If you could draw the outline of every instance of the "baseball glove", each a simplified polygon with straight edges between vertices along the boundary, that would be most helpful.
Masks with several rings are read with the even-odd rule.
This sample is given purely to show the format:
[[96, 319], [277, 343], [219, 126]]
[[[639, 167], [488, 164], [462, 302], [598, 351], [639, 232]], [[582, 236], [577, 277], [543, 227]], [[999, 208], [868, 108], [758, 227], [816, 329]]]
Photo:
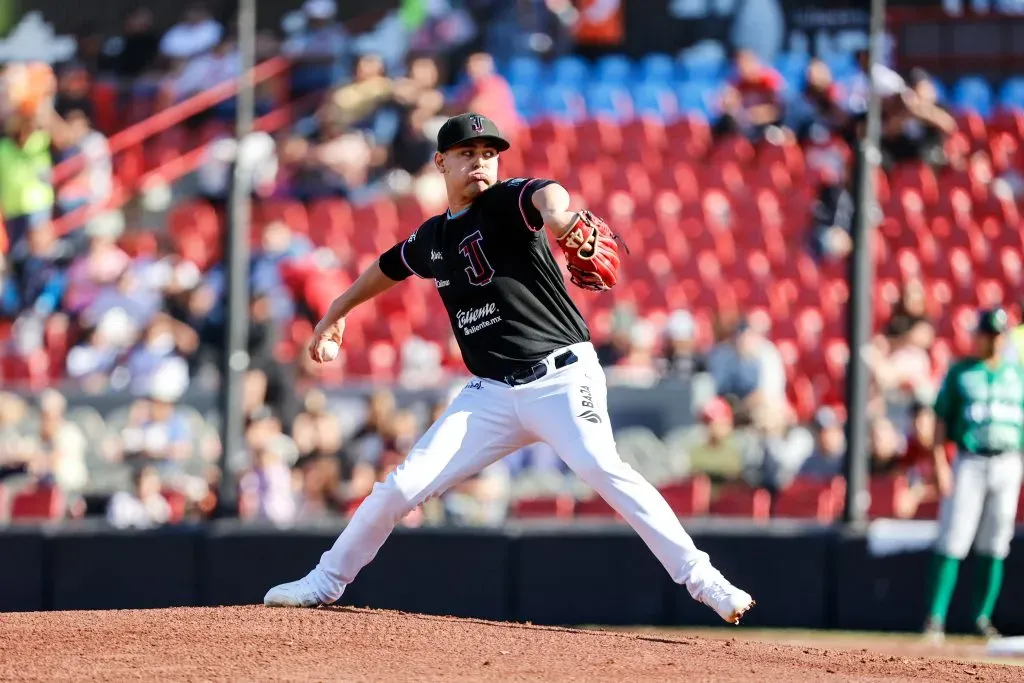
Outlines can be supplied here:
[[[617, 247], [622, 241], [618, 235], [612, 233], [606, 222], [589, 211], [584, 210], [577, 213], [577, 220], [557, 242], [567, 257], [567, 268], [570, 274], [570, 281], [578, 287], [593, 291], [607, 291], [617, 284], [620, 261]], [[628, 247], [622, 243], [628, 255]]]

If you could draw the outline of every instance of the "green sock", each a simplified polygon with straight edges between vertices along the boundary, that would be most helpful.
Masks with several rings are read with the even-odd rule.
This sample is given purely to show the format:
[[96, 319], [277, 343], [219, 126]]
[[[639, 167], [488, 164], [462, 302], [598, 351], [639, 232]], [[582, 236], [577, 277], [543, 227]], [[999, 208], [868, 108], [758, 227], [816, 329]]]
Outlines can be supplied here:
[[933, 557], [931, 583], [930, 617], [941, 623], [945, 623], [948, 610], [956, 584], [960, 562], [958, 559], [936, 553]]
[[975, 598], [975, 604], [977, 608], [975, 615], [976, 620], [984, 618], [990, 620], [1001, 589], [1004, 571], [1004, 560], [987, 556], [979, 556]]

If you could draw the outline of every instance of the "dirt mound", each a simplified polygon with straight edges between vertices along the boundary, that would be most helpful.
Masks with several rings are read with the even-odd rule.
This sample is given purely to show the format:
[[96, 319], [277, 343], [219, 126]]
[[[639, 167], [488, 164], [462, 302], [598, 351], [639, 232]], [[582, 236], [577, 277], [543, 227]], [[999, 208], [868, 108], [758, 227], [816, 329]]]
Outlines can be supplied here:
[[349, 608], [321, 608], [312, 611], [255, 607], [0, 614], [0, 680], [151, 681], [222, 680], [489, 681], [555, 680], [575, 681], [726, 680], [846, 681], [851, 680], [1020, 681], [1020, 668], [862, 651], [727, 639], [542, 627]]

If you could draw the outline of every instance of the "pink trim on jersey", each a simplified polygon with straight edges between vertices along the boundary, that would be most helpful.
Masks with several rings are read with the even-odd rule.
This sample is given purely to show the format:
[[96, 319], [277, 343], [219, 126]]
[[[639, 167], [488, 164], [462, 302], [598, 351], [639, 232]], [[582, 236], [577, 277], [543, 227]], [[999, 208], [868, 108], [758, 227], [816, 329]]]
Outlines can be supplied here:
[[525, 183], [521, 190], [519, 198], [519, 206], [524, 223], [532, 232], [539, 232], [543, 227], [543, 223], [539, 228], [534, 228], [530, 223], [527, 217], [522, 203], [526, 189], [533, 183], [537, 182], [537, 178]]
[[404, 250], [407, 243], [407, 241], [403, 241], [400, 251], [400, 256], [403, 262], [410, 272], [411, 273], [422, 279], [424, 279], [422, 275], [419, 274], [411, 267], [404, 254]]

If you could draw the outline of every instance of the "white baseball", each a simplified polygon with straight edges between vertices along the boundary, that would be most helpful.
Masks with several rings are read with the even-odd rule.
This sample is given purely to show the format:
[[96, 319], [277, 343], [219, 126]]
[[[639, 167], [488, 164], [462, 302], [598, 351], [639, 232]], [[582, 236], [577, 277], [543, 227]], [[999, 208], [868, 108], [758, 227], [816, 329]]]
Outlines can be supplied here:
[[326, 339], [318, 342], [317, 349], [318, 355], [322, 362], [329, 362], [335, 360], [339, 354], [340, 348], [339, 344], [335, 340]]

